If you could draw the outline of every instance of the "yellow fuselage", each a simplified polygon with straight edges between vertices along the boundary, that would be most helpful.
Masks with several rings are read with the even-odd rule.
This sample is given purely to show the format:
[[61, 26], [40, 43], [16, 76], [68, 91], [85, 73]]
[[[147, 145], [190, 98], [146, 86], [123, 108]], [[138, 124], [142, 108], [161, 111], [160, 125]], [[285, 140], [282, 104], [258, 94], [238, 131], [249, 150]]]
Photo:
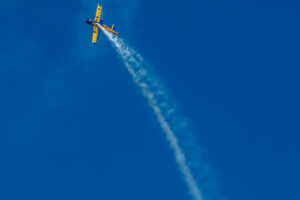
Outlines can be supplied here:
[[112, 33], [116, 35], [119, 35], [119, 33], [110, 28], [105, 25], [103, 25], [103, 28]]
[[89, 23], [90, 25], [99, 27], [100, 26], [107, 30], [108, 31], [116, 35], [119, 35], [119, 33], [114, 30], [111, 28], [110, 28], [107, 26], [103, 24], [104, 25], [100, 25], [100, 24], [96, 22], [91, 22], [93, 23]]

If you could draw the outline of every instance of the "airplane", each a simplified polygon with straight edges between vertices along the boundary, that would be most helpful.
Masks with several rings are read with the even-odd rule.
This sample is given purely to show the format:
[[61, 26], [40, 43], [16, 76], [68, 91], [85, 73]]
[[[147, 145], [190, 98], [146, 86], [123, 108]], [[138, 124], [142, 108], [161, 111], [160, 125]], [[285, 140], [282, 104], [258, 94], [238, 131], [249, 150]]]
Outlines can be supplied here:
[[97, 7], [95, 19], [93, 21], [91, 18], [87, 18], [86, 21], [86, 23], [92, 26], [93, 26], [93, 30], [92, 43], [95, 44], [97, 43], [98, 33], [98, 29], [99, 31], [100, 26], [107, 30], [108, 31], [116, 35], [120, 35], [118, 34], [120, 33], [116, 32], [114, 24], [113, 23], [112, 28], [107, 27], [109, 26], [104, 25], [103, 19], [101, 18], [101, 14], [102, 8], [98, 3]]

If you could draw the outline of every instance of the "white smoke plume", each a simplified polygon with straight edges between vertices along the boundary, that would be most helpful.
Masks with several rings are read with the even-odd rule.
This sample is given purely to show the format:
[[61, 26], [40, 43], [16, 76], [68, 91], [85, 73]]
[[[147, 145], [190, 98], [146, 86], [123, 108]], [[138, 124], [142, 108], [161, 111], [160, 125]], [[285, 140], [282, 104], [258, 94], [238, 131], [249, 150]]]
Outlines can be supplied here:
[[175, 114], [176, 115], [175, 109], [175, 105], [171, 102], [167, 91], [153, 70], [148, 63], [144, 61], [143, 57], [133, 48], [128, 45], [125, 41], [118, 37], [114, 36], [109, 32], [100, 27], [105, 34], [112, 43], [122, 60], [128, 71], [131, 75], [135, 84], [141, 89], [144, 96], [148, 101], [149, 105], [152, 109], [157, 118], [160, 125], [162, 129], [165, 133], [171, 148], [174, 152], [176, 161], [192, 196], [193, 196], [194, 200], [202, 200], [203, 196], [195, 179], [187, 163], [185, 155], [182, 149], [179, 145], [178, 140], [174, 133], [178, 125], [171, 121]]

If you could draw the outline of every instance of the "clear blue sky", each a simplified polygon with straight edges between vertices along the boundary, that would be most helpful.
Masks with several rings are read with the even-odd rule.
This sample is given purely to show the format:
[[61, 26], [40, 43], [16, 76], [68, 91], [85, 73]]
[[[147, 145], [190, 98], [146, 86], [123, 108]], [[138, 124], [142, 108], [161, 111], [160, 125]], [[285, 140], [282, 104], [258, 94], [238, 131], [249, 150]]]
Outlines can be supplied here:
[[[92, 28], [85, 24], [84, 17], [94, 17], [97, 1], [93, 0], [33, 1], [0, 1], [1, 26], [0, 85], [0, 200], [81, 199], [97, 200], [102, 199], [115, 200], [120, 199], [141, 200], [190, 199], [165, 138], [154, 116], [106, 38], [102, 34], [96, 46], [91, 45]], [[155, 67], [179, 104], [184, 114], [192, 121], [199, 143], [205, 150], [205, 159], [210, 162], [218, 185], [215, 192], [230, 200], [300, 199], [299, 187], [300, 183], [300, 145], [300, 97], [299, 93], [300, 83], [299, 17], [300, 3], [294, 0], [282, 1], [260, 0], [248, 1], [228, 0], [197, 1], [193, 0], [179, 1], [155, 0], [151, 1], [131, 0], [104, 0], [103, 5], [104, 22], [109, 25], [115, 23], [120, 34], [140, 51]]]

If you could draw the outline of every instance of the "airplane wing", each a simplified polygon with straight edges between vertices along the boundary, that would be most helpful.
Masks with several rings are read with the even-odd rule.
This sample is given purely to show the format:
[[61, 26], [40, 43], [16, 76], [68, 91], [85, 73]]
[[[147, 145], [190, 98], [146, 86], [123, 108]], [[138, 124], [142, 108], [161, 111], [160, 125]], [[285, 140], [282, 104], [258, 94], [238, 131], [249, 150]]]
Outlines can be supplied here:
[[[95, 27], [94, 25], [93, 30], [92, 43], [95, 44], [97, 43], [97, 41], [99, 29], [96, 25]], [[102, 8], [98, 3], [96, 13], [94, 21], [100, 23], [101, 17], [101, 12]]]
[[93, 28], [92, 42], [94, 44], [98, 43], [97, 42], [98, 34], [99, 30], [98, 32], [98, 28], [99, 27], [95, 26]]
[[98, 3], [96, 13], [94, 21], [98, 22], [99, 24], [100, 22], [101, 16], [101, 12], [102, 8]]

